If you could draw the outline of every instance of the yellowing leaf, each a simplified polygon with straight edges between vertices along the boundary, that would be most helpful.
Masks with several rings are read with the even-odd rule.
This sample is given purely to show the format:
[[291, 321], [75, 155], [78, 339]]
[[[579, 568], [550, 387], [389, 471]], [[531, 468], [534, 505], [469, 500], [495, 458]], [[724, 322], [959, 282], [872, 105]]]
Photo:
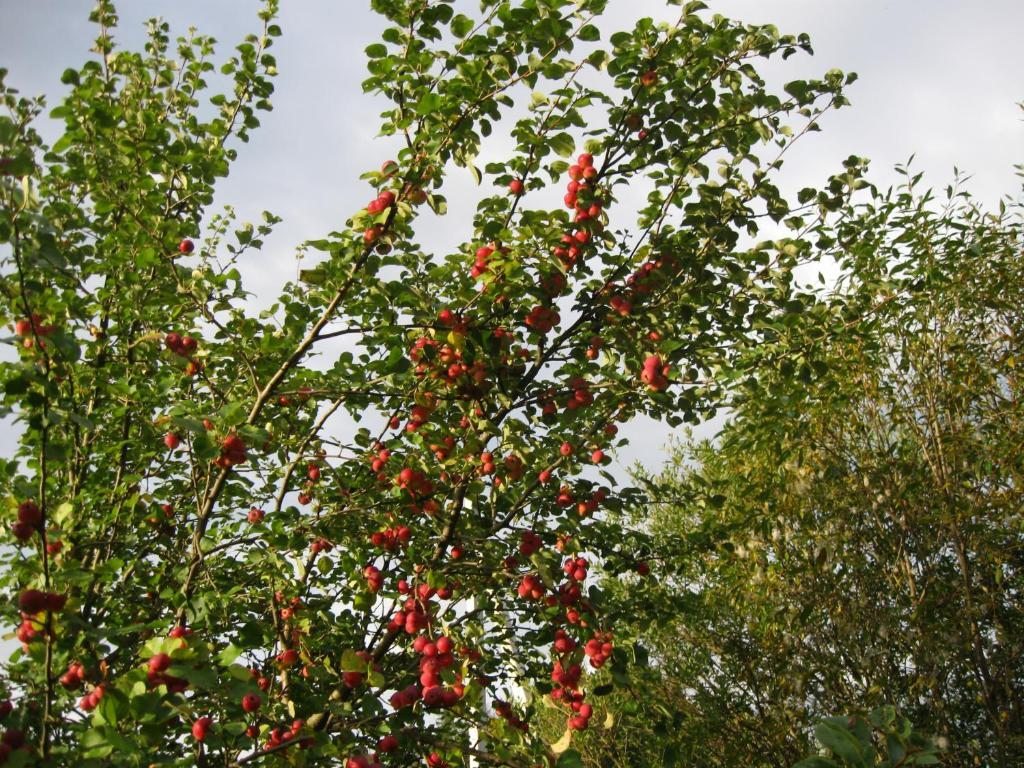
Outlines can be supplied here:
[[551, 749], [554, 754], [560, 754], [566, 751], [570, 746], [572, 735], [572, 731], [567, 728], [561, 738], [555, 743], [551, 745]]

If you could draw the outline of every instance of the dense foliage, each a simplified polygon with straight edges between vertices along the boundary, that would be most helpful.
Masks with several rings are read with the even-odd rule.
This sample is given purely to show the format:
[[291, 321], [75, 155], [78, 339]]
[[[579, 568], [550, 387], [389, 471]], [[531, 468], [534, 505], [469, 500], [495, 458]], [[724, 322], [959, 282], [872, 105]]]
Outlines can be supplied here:
[[[848, 207], [825, 243], [842, 270], [830, 308], [791, 326], [785, 343], [791, 350], [779, 366], [763, 366], [717, 441], [680, 445], [673, 464], [659, 477], [648, 476], [654, 502], [647, 520], [655, 559], [668, 578], [644, 591], [650, 599], [637, 624], [647, 628], [658, 663], [643, 682], [654, 698], [617, 694], [619, 709], [634, 716], [621, 726], [631, 746], [625, 751], [593, 734], [587, 764], [628, 764], [631, 750], [644, 749], [644, 722], [652, 723], [645, 759], [654, 766], [672, 755], [713, 766], [788, 766], [812, 749], [813, 724], [827, 716], [894, 705], [920, 729], [937, 737], [948, 766], [1017, 765], [1024, 762], [1024, 520], [1020, 362], [1024, 340], [1024, 220], [1020, 196], [988, 213], [956, 183], [938, 198], [920, 188], [919, 177], [904, 169], [906, 185]], [[817, 735], [837, 756], [856, 739], [835, 736], [823, 724]], [[893, 765], [911, 764], [909, 751], [888, 750]], [[640, 609], [634, 593], [618, 588], [621, 601]], [[843, 765], [874, 765], [874, 759], [849, 759]]]
[[[390, 100], [380, 128], [403, 148], [365, 173], [368, 204], [340, 228], [306, 244], [317, 260], [262, 313], [250, 308], [238, 265], [258, 251], [276, 218], [249, 225], [210, 210], [215, 187], [271, 104], [275, 1], [259, 12], [263, 27], [219, 62], [212, 40], [196, 33], [172, 42], [167, 25], [154, 20], [141, 53], [115, 47], [116, 8], [99, 0], [95, 57], [62, 77], [70, 92], [51, 113], [65, 132], [48, 148], [31, 127], [44, 105], [0, 90], [0, 312], [17, 358], [2, 369], [3, 406], [21, 429], [17, 455], [0, 466], [8, 521], [0, 579], [20, 647], [5, 664], [2, 757], [8, 764], [99, 765], [386, 764], [580, 764], [575, 749], [553, 750], [528, 726], [538, 706], [554, 706], [572, 733], [587, 729], [597, 705], [584, 693], [586, 670], [609, 668], [621, 686], [641, 653], [620, 621], [630, 608], [606, 605], [596, 577], [648, 570], [609, 513], [642, 499], [599, 470], [619, 443], [616, 424], [642, 412], [678, 424], [715, 410], [726, 387], [772, 357], [789, 325], [812, 300], [793, 289], [792, 269], [812, 251], [813, 230], [861, 182], [855, 160], [821, 192], [805, 189], [792, 209], [771, 181], [789, 147], [826, 109], [844, 105], [842, 73], [768, 92], [753, 63], [809, 50], [808, 40], [710, 15], [690, 2], [671, 26], [646, 20], [599, 43], [602, 0], [484, 0], [471, 18], [445, 0], [373, 0], [388, 29], [370, 47], [366, 90]], [[482, 197], [459, 249], [440, 254], [414, 240], [418, 219], [444, 213], [443, 183], [457, 165], [499, 189]], [[513, 149], [502, 163], [474, 166], [484, 140], [510, 135]], [[652, 189], [639, 212], [617, 207], [617, 194], [642, 181]], [[754, 245], [761, 221], [783, 223], [794, 236]], [[545, 702], [512, 700], [521, 689], [539, 691]]]

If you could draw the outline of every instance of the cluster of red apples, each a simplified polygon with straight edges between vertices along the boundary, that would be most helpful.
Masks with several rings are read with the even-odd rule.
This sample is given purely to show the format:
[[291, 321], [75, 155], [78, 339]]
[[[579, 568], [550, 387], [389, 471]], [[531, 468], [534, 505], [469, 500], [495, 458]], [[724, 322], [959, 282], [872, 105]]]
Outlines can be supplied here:
[[30, 318], [24, 318], [20, 319], [15, 322], [15, 331], [16, 335], [22, 338], [22, 344], [24, 348], [31, 349], [35, 344], [36, 339], [39, 339], [40, 347], [45, 345], [45, 338], [53, 335], [57, 329], [54, 325], [44, 323], [42, 318], [39, 314], [33, 313]]
[[[611, 633], [591, 629], [598, 620], [582, 589], [590, 565], [583, 556], [566, 559], [561, 583], [548, 585], [534, 570], [521, 575], [516, 591], [521, 599], [558, 608], [551, 657], [552, 700], [567, 708], [567, 725], [574, 730], [586, 729], [593, 712], [580, 686], [586, 660], [595, 670], [605, 665], [615, 648]], [[386, 629], [412, 637], [411, 648], [418, 656], [419, 680], [394, 692], [389, 701], [396, 710], [418, 705], [435, 710], [457, 706], [465, 691], [452, 638], [430, 632], [440, 608], [431, 599], [449, 599], [455, 587], [410, 587], [402, 578], [397, 587], [404, 597]], [[456, 309], [442, 309], [434, 331], [448, 332], [448, 339], [428, 333], [414, 340], [408, 352], [417, 376], [477, 397], [492, 387], [500, 366], [510, 366], [530, 355], [529, 349], [517, 345], [516, 333], [500, 326], [487, 331], [496, 356], [469, 358], [460, 339], [472, 331], [472, 322]], [[593, 234], [602, 230], [603, 203], [595, 186], [599, 175], [591, 155], [584, 152], [568, 170], [569, 180], [564, 202], [574, 213], [574, 224], [552, 251], [567, 273], [594, 249]], [[432, 516], [440, 511], [431, 474], [411, 466], [387, 470], [392, 451], [378, 443], [369, 461], [379, 483], [404, 490], [409, 509]], [[441, 482], [461, 482], [468, 473], [488, 479], [496, 486], [521, 479], [525, 472], [524, 460], [514, 453], [501, 456], [477, 446], [465, 452], [466, 469], [452, 471], [450, 464], [438, 474]], [[57, 612], [64, 608], [65, 596], [29, 589], [18, 598], [24, 619], [18, 638], [27, 643], [51, 624], [36, 617], [44, 611]], [[577, 376], [568, 381], [568, 393], [543, 392], [538, 401], [545, 421], [556, 418], [560, 407], [572, 411], [594, 405], [595, 397], [586, 378]], [[616, 293], [610, 302], [618, 315], [629, 314], [634, 300], [655, 289], [663, 261], [646, 263], [625, 282], [629, 297]], [[165, 687], [168, 693], [182, 693], [190, 684], [171, 674], [172, 654], [156, 653], [145, 662], [149, 688]], [[608, 490], [600, 488], [581, 496], [571, 486], [558, 485], [554, 500], [560, 508], [575, 507], [580, 517], [592, 514], [605, 499]], [[300, 605], [294, 600], [279, 611], [289, 644], [275, 659], [282, 671], [300, 662], [298, 629], [292, 621]], [[400, 552], [412, 541], [413, 529], [393, 519], [394, 523], [369, 535], [371, 544], [385, 553]], [[203, 369], [195, 354], [200, 343], [192, 336], [171, 332], [164, 336], [164, 347], [187, 362], [186, 373], [191, 377]], [[402, 431], [413, 434], [429, 424], [439, 397], [424, 389], [410, 409]], [[241, 436], [231, 432], [220, 439], [220, 452], [213, 464], [225, 470], [247, 461], [247, 448]], [[545, 335], [560, 323], [559, 314], [550, 301], [533, 307], [522, 320], [529, 332]], [[17, 522], [11, 526], [18, 540], [28, 540], [45, 523], [40, 509], [30, 500], [19, 506]], [[305, 722], [296, 719], [290, 727], [280, 726], [269, 730], [264, 748], [273, 749], [293, 740], [305, 746], [313, 742], [302, 731]], [[667, 388], [669, 368], [658, 355], [648, 356], [639, 378], [652, 391]], [[388, 734], [379, 740], [376, 753], [349, 757], [346, 768], [379, 768], [381, 756], [398, 748], [398, 737]], [[605, 462], [601, 437], [576, 444], [564, 441], [559, 452], [564, 460], [585, 449], [595, 465]], [[521, 532], [518, 555], [505, 561], [512, 570], [542, 548], [542, 535], [530, 530]], [[494, 256], [510, 250], [494, 243], [478, 247], [471, 273], [477, 279], [488, 273]], [[463, 440], [449, 433], [426, 445], [439, 462], [449, 462]], [[84, 665], [73, 661], [58, 681], [68, 690], [80, 690], [88, 678]], [[366, 206], [367, 213], [378, 215], [397, 205], [395, 192], [384, 190]], [[95, 682], [79, 701], [81, 711], [95, 710], [104, 695], [104, 682]], [[564, 271], [541, 276], [541, 284], [552, 300], [566, 288]], [[386, 579], [380, 568], [369, 563], [362, 571], [369, 593], [379, 593]], [[55, 331], [34, 315], [31, 321], [19, 321], [19, 335], [47, 336]], [[320, 464], [308, 463], [301, 503], [308, 503], [321, 474]], [[506, 702], [497, 701], [494, 710], [514, 728], [529, 729]], [[203, 743], [215, 720], [206, 714], [193, 720], [192, 736]], [[248, 692], [239, 700], [243, 713], [256, 715], [264, 702], [260, 695]], [[344, 671], [344, 685], [354, 689], [366, 683], [365, 672]], [[377, 241], [384, 232], [383, 224], [374, 224], [363, 233], [367, 245]], [[594, 335], [585, 356], [595, 360], [604, 342]], [[331, 542], [319, 537], [310, 544], [314, 554], [331, 550]], [[179, 447], [182, 437], [171, 431], [163, 440], [170, 451]], [[251, 524], [261, 523], [265, 513], [254, 506], [247, 515]], [[440, 755], [431, 752], [426, 763], [434, 768], [447, 765]], [[378, 667], [369, 650], [356, 652], [368, 667]], [[552, 466], [537, 475], [541, 486], [553, 480]], [[524, 193], [523, 181], [516, 179], [508, 187], [517, 196]], [[480, 656], [466, 647], [458, 651], [470, 663]], [[181, 241], [180, 254], [193, 252], [192, 240]], [[259, 676], [259, 689], [269, 691], [271, 678]], [[261, 733], [254, 722], [245, 731], [253, 740]], [[616, 426], [607, 424], [603, 437], [614, 437]], [[183, 638], [187, 630], [176, 626], [170, 636]], [[450, 558], [459, 559], [462, 549], [452, 544]], [[401, 419], [392, 416], [391, 429], [400, 429]], [[459, 428], [467, 430], [470, 422], [464, 416]], [[212, 431], [215, 425], [204, 419], [204, 427]], [[280, 405], [291, 402], [282, 394]]]
[[166, 347], [176, 355], [186, 359], [185, 375], [191, 377], [199, 373], [202, 369], [202, 363], [192, 356], [197, 351], [198, 343], [194, 337], [187, 335], [182, 335], [176, 332], [171, 332], [166, 335], [164, 341]]

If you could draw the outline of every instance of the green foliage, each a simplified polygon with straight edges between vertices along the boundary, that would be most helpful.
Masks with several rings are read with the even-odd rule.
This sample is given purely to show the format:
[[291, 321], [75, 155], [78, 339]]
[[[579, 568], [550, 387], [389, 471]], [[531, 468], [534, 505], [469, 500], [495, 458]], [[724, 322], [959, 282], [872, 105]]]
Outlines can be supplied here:
[[[643, 684], [669, 711], [646, 705], [636, 720], [678, 724], [669, 739], [685, 760], [720, 766], [789, 765], [808, 752], [812, 724], [831, 713], [895, 706], [911, 721], [949, 746], [942, 758], [945, 765], [1017, 765], [1024, 757], [1024, 607], [1021, 603], [1022, 484], [1020, 387], [1024, 222], [1020, 200], [1006, 199], [995, 212], [985, 212], [955, 183], [940, 201], [917, 187], [920, 177], [903, 168], [906, 185], [843, 208], [834, 230], [820, 232], [818, 244], [843, 270], [833, 298], [776, 327], [778, 345], [759, 354], [717, 442], [681, 445], [672, 466], [661, 477], [642, 476], [653, 504], [633, 512], [642, 529], [633, 545], [660, 564], [662, 579], [639, 592], [634, 582], [608, 583], [622, 613], [654, 644], [656, 678]], [[814, 733], [845, 765], [875, 764], [863, 721], [829, 720]], [[909, 764], [911, 742], [891, 744], [893, 764]], [[905, 735], [904, 720], [886, 724]]]
[[910, 721], [900, 715], [891, 707], [881, 707], [868, 714], [828, 718], [815, 727], [815, 737], [825, 753], [801, 761], [793, 768], [895, 768], [899, 766], [934, 765], [940, 762], [939, 753], [930, 739], [914, 730]]
[[[792, 274], [822, 221], [860, 185], [858, 162], [792, 208], [771, 181], [783, 154], [827, 109], [843, 106], [848, 78], [836, 73], [768, 92], [753, 62], [810, 49], [806, 40], [708, 15], [691, 2], [672, 26], [645, 19], [601, 48], [596, 22], [605, 0], [484, 2], [475, 16], [456, 15], [450, 2], [373, 0], [389, 26], [369, 47], [365, 90], [388, 98], [381, 131], [404, 140], [398, 156], [364, 175], [373, 198], [340, 228], [303, 245], [309, 267], [263, 313], [252, 310], [238, 264], [261, 245], [278, 219], [238, 224], [231, 210], [211, 212], [215, 186], [272, 103], [276, 2], [268, 0], [259, 14], [261, 27], [224, 60], [199, 33], [171, 41], [167, 25], [153, 21], [142, 53], [115, 47], [116, 8], [100, 0], [94, 58], [63, 76], [71, 91], [51, 113], [65, 128], [51, 148], [30, 127], [43, 105], [0, 89], [0, 319], [13, 325], [1, 405], [21, 429], [17, 454], [0, 467], [7, 519], [0, 580], [20, 646], [4, 666], [3, 689], [15, 702], [4, 728], [28, 738], [12, 759], [55, 765], [356, 765], [393, 735], [388, 764], [467, 764], [472, 757], [515, 766], [556, 760], [542, 736], [521, 727], [539, 708], [536, 700], [496, 718], [496, 702], [522, 687], [558, 694], [558, 717], [580, 731], [587, 664], [623, 689], [643, 654], [618, 627], [627, 612], [593, 583], [602, 569], [615, 574], [636, 566], [638, 554], [611, 513], [643, 501], [638, 489], [614, 486], [591, 457], [622, 445], [613, 425], [643, 414], [681, 423], [714, 412], [750, 357], [783, 355], [782, 332], [815, 302], [792, 286]], [[445, 213], [444, 180], [458, 166], [486, 185], [521, 182], [521, 192], [482, 196], [472, 221], [472, 237], [452, 253], [434, 253], [414, 240], [419, 216]], [[653, 188], [630, 233], [606, 227], [620, 191], [642, 179]], [[515, 147], [503, 163], [476, 167], [486, 137], [508, 127]], [[801, 236], [746, 247], [764, 217], [787, 224]], [[575, 176], [566, 209], [546, 207], [533, 193]], [[571, 650], [552, 652], [558, 631], [575, 643]], [[579, 764], [581, 751], [567, 748], [557, 763]], [[583, 677], [550, 677], [562, 663]]]

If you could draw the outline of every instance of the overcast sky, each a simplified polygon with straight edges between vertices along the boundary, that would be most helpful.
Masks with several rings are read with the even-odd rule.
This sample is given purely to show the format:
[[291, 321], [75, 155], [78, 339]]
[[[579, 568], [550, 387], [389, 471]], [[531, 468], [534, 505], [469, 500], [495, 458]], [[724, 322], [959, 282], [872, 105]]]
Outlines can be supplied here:
[[[763, 69], [772, 83], [819, 75], [833, 66], [861, 75], [849, 94], [854, 106], [829, 115], [823, 128], [789, 156], [783, 189], [819, 184], [851, 153], [872, 158], [872, 179], [883, 186], [893, 181], [890, 167], [916, 153], [915, 165], [934, 186], [945, 186], [955, 165], [974, 177], [970, 187], [986, 203], [1019, 188], [1011, 166], [1024, 160], [1024, 126], [1017, 103], [1024, 99], [1024, 3], [1020, 0], [707, 0], [712, 10], [747, 21], [776, 24], [784, 32], [808, 32], [817, 55], [793, 57], [783, 64]], [[220, 202], [234, 204], [243, 220], [256, 218], [260, 210], [269, 209], [286, 220], [253, 267], [257, 290], [267, 291], [296, 272], [292, 246], [335, 229], [367, 199], [367, 188], [357, 177], [389, 156], [389, 144], [374, 141], [380, 107], [359, 88], [365, 72], [363, 49], [379, 35], [381, 25], [365, 0], [283, 0], [280, 22], [285, 34], [275, 47], [280, 73], [274, 105], [221, 188]], [[0, 66], [9, 69], [8, 82], [28, 94], [47, 93], [53, 106], [61, 93], [60, 72], [83, 62], [95, 31], [86, 21], [92, 0], [0, 0]], [[122, 0], [119, 42], [137, 46], [147, 17], [163, 15], [178, 35], [191, 24], [219, 39], [223, 55], [247, 32], [256, 30], [254, 0]], [[632, 23], [639, 15], [673, 18], [679, 10], [656, 0], [611, 0], [603, 26], [606, 32]], [[638, 444], [622, 458], [654, 459], [667, 431], [649, 429], [636, 433]], [[430, 248], [429, 236], [457, 231], [457, 218], [421, 231], [421, 243]], [[453, 190], [472, 196], [469, 175], [452, 178]]]

